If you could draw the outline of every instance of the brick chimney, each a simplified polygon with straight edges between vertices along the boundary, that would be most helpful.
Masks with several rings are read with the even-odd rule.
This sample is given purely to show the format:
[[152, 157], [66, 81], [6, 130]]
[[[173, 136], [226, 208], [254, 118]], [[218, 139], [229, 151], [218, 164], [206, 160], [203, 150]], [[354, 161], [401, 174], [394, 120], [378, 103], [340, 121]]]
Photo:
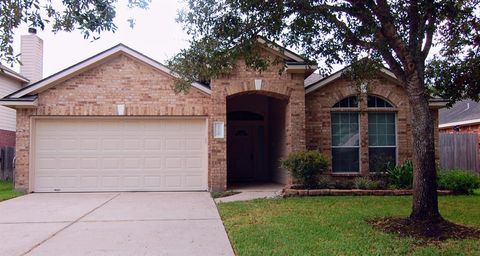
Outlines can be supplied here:
[[36, 28], [29, 28], [28, 33], [30, 34], [21, 36], [21, 53], [20, 60], [22, 64], [20, 68], [20, 74], [21, 74], [30, 80], [30, 83], [35, 83], [43, 78], [43, 40], [36, 35]]

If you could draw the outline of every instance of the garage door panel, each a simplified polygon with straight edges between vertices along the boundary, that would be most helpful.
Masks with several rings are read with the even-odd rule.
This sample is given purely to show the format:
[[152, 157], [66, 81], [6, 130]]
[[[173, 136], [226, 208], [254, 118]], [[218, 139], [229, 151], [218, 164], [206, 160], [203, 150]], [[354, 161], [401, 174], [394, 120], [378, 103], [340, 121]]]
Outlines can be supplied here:
[[170, 119], [158, 120], [122, 119], [89, 119], [71, 118], [69, 119], [42, 119], [36, 120], [34, 152], [35, 160], [35, 182], [34, 191], [42, 192], [107, 191], [153, 191], [176, 190], [207, 190], [206, 131], [205, 119]]

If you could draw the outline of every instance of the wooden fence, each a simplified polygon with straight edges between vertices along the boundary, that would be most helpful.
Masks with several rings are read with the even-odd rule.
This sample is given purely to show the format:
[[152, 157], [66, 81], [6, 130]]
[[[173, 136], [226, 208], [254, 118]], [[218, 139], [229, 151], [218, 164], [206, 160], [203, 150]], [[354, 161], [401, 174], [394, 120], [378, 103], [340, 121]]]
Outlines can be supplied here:
[[0, 148], [0, 180], [5, 180], [10, 179], [11, 181], [14, 177], [14, 164], [15, 152], [15, 148], [9, 147], [3, 147], [5, 148]]
[[470, 170], [478, 172], [480, 171], [479, 150], [479, 145], [478, 134], [473, 134], [455, 133], [451, 134], [441, 133], [440, 136], [440, 167], [443, 169], [459, 169]]

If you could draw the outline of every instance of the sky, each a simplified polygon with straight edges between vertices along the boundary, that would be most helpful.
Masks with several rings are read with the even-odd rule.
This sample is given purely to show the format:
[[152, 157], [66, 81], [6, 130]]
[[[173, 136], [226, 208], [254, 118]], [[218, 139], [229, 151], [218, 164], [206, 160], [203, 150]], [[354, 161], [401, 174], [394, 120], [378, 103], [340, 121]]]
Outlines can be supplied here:
[[[84, 39], [79, 31], [53, 33], [47, 27], [44, 31], [38, 30], [37, 35], [43, 39], [44, 45], [43, 77], [46, 77], [116, 45], [122, 43], [162, 63], [164, 63], [182, 49], [188, 47], [188, 36], [182, 29], [182, 25], [175, 21], [178, 11], [186, 4], [181, 0], [152, 0], [147, 11], [137, 8], [131, 9], [127, 7], [127, 0], [120, 0], [117, 4], [117, 14], [115, 19], [115, 23], [118, 28], [116, 32], [103, 32], [98, 40]], [[20, 53], [20, 35], [28, 33], [28, 26], [25, 23], [15, 30], [15, 35], [13, 45], [16, 54]], [[128, 19], [134, 17], [136, 25], [131, 29]], [[344, 65], [334, 65], [333, 71], [340, 69]], [[19, 66], [17, 63], [13, 69], [19, 72]], [[433, 48], [431, 53], [438, 52], [438, 49]]]
[[[127, 0], [120, 0], [117, 4], [117, 15], [115, 19], [115, 23], [119, 29], [114, 33], [110, 32], [103, 32], [98, 40], [84, 39], [79, 31], [53, 33], [47, 29], [37, 31], [37, 35], [43, 39], [44, 47], [43, 76], [45, 77], [61, 70], [120, 43], [124, 44], [154, 59], [163, 63], [183, 48], [188, 47], [188, 36], [182, 29], [182, 25], [175, 22], [178, 10], [184, 5], [178, 0], [154, 0], [151, 2], [148, 10], [136, 9], [127, 8]], [[28, 25], [23, 25], [16, 29], [13, 45], [16, 53], [20, 53], [20, 35], [28, 33]], [[136, 25], [132, 29], [127, 21], [131, 17], [135, 18]], [[19, 71], [18, 65], [13, 70]]]

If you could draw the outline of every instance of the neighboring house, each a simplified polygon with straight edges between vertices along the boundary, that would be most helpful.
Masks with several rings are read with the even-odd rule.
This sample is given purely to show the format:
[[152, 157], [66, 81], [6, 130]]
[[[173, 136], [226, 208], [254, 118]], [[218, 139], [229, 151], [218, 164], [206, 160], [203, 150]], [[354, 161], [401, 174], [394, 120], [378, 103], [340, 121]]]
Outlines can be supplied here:
[[[0, 64], [0, 99], [23, 88], [31, 82], [35, 82], [42, 79], [43, 67], [43, 40], [36, 35], [36, 29], [29, 29], [29, 35], [21, 35], [21, 54], [20, 58], [22, 64], [20, 68], [20, 74]], [[16, 113], [15, 109], [10, 108], [0, 105], [0, 147], [15, 147]]]
[[460, 169], [480, 171], [480, 104], [472, 100], [464, 100], [456, 103], [450, 107], [439, 110], [439, 132], [442, 134], [440, 148], [441, 155], [440, 164], [443, 169]]
[[[258, 46], [265, 56], [280, 58], [285, 61], [261, 73], [250, 70], [240, 59], [235, 70], [211, 81], [210, 85], [194, 83], [187, 93], [175, 94], [172, 88], [176, 74], [158, 62], [124, 45], [118, 45], [24, 88], [1, 100], [0, 104], [17, 109], [17, 156], [15, 185], [17, 189], [42, 192], [93, 191], [147, 191], [224, 190], [233, 182], [258, 182], [271, 181], [286, 184], [292, 181], [279, 165], [280, 160], [290, 152], [305, 149], [318, 149], [334, 163], [328, 174], [343, 178], [369, 174], [387, 161], [399, 163], [412, 156], [409, 104], [406, 94], [391, 73], [385, 69], [368, 86], [368, 95], [364, 92], [360, 93], [338, 72], [324, 79], [315, 78], [305, 87], [305, 80], [316, 68], [308, 65], [303, 57], [260, 39]], [[444, 106], [444, 102], [432, 102], [432, 112], [436, 121], [439, 107]], [[284, 66], [285, 70], [281, 75], [277, 71]]]
[[439, 131], [442, 133], [452, 133], [456, 132], [465, 133], [473, 133], [480, 134], [480, 103], [476, 102], [472, 100], [464, 100], [454, 104], [452, 107], [448, 108], [441, 109], [439, 112]]
[[[0, 106], [0, 148], [5, 147], [14, 147], [15, 145], [16, 116], [16, 110], [11, 108]], [[0, 99], [20, 89], [30, 81], [23, 76], [12, 70], [0, 64]]]

